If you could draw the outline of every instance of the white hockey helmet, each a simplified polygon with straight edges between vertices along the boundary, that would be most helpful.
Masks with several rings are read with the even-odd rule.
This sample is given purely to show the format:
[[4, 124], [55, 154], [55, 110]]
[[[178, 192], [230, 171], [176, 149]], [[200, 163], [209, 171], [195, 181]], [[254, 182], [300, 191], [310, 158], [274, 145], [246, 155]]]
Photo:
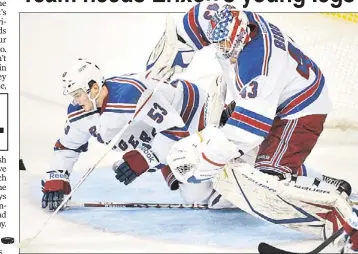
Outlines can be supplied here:
[[231, 5], [224, 5], [215, 12], [210, 21], [207, 36], [210, 42], [214, 44], [224, 58], [237, 58], [239, 54], [243, 49], [246, 44], [250, 41], [249, 32], [250, 34], [249, 21], [247, 15], [242, 11], [235, 9], [235, 7]]
[[[74, 63], [69, 70], [64, 72], [62, 76], [63, 94], [66, 95], [71, 95], [75, 90], [81, 89], [88, 94], [89, 98], [94, 105], [95, 110], [96, 109], [96, 105], [95, 101], [98, 97], [104, 83], [104, 77], [101, 72], [99, 67], [94, 63], [82, 58], [78, 58]], [[95, 98], [90, 98], [89, 92], [91, 88], [96, 82], [99, 87], [99, 91]]]

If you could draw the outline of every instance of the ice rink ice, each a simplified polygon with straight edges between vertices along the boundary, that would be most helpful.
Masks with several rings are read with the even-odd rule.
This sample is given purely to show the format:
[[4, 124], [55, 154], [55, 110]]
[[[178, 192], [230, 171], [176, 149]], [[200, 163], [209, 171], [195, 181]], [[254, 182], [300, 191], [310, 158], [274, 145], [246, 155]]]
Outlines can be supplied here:
[[[36, 233], [51, 213], [40, 209], [41, 190], [40, 181], [50, 162], [55, 142], [63, 130], [67, 104], [66, 98], [62, 96], [60, 77], [68, 62], [78, 57], [85, 57], [96, 60], [107, 76], [142, 71], [149, 53], [162, 33], [164, 25], [165, 14], [148, 17], [144, 23], [142, 14], [21, 14], [21, 45], [20, 86], [21, 114], [21, 144], [20, 153], [28, 169], [20, 173], [21, 195], [21, 240], [31, 237]], [[94, 253], [144, 252], [232, 252], [255, 253], [259, 242], [266, 241], [287, 249], [304, 252], [314, 248], [321, 243], [320, 239], [258, 220], [240, 211], [227, 211], [168, 209], [103, 208], [79, 208], [59, 213], [54, 217], [39, 236], [32, 244], [20, 251], [24, 253], [75, 253], [79, 252]], [[143, 175], [130, 185], [125, 186], [116, 181], [110, 165], [119, 157], [115, 152], [111, 152], [74, 195], [72, 200], [77, 202], [94, 201], [178, 203], [182, 202], [178, 192], [171, 192], [167, 187], [160, 172]], [[349, 180], [356, 193], [358, 186], [357, 168], [355, 163], [358, 150], [358, 132], [353, 130], [336, 130], [326, 129], [306, 164], [328, 175]], [[210, 54], [210, 49], [198, 55], [187, 74], [189, 78], [202, 86], [216, 73], [221, 73], [217, 66], [208, 64], [206, 53]], [[71, 176], [72, 187], [97, 158], [102, 145], [90, 141], [89, 152], [82, 154]], [[331, 253], [336, 250], [329, 246], [324, 252]]]

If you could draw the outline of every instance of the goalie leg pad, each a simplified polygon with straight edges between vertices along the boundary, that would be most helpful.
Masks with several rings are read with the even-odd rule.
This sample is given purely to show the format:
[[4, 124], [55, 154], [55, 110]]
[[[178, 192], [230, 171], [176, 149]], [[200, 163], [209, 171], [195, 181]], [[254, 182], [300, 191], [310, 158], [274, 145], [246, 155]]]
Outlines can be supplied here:
[[152, 78], [163, 79], [169, 79], [173, 74], [171, 70], [171, 66], [173, 62], [178, 51], [177, 44], [177, 40], [176, 25], [173, 17], [168, 15], [166, 21], [166, 26], [165, 31], [155, 47], [152, 51], [146, 64], [147, 76]]
[[331, 226], [335, 230], [341, 227], [345, 220], [350, 217], [352, 209], [350, 202], [345, 194], [340, 194], [331, 190], [327, 183], [321, 182], [316, 179], [307, 177], [297, 177], [297, 181], [278, 181], [277, 177], [263, 173], [244, 163], [242, 163], [225, 169], [214, 181], [214, 189], [239, 208], [256, 217], [269, 222], [307, 233], [313, 234], [322, 237], [322, 229], [326, 224]]
[[[260, 146], [254, 167], [262, 171], [274, 171], [278, 173], [288, 173], [292, 174], [305, 175], [306, 171], [305, 167], [302, 166], [307, 157], [311, 152], [323, 130], [323, 125], [327, 115], [311, 115], [292, 120], [275, 119], [269, 134]], [[302, 142], [303, 139], [306, 142]]]
[[189, 46], [178, 36], [177, 32], [177, 28], [173, 17], [169, 15], [167, 17], [165, 31], [163, 35], [160, 39], [155, 47], [152, 51], [146, 64], [147, 76], [148, 77], [159, 79], [169, 80], [174, 74], [184, 72], [188, 66], [190, 64], [195, 53], [193, 49]]

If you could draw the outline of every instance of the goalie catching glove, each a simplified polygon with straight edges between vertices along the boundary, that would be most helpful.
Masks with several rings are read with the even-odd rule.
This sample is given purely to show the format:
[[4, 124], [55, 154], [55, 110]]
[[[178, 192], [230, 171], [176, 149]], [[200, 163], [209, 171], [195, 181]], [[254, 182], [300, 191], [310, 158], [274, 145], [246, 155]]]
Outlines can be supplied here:
[[241, 156], [243, 153], [237, 150], [236, 145], [227, 139], [225, 135], [221, 131], [221, 130], [212, 126], [208, 126], [202, 131], [176, 142], [171, 149], [167, 157], [167, 162], [177, 180], [184, 183], [198, 183], [209, 180], [216, 176], [231, 159]]
[[[69, 181], [69, 175], [68, 171], [63, 172], [63, 170], [54, 170], [46, 172], [45, 179], [41, 181], [43, 194], [42, 201], [42, 208], [47, 208], [47, 206], [49, 210], [56, 210], [58, 206], [63, 202], [64, 196], [69, 194], [71, 191], [71, 187]], [[61, 209], [64, 209], [64, 205]]]
[[139, 176], [146, 172], [150, 169], [154, 168], [160, 164], [159, 160], [153, 152], [149, 149], [143, 146], [142, 146], [137, 149], [126, 152], [123, 156], [123, 160], [118, 161], [114, 163], [113, 168], [115, 175], [116, 179], [122, 182], [126, 185], [130, 184], [132, 182]]

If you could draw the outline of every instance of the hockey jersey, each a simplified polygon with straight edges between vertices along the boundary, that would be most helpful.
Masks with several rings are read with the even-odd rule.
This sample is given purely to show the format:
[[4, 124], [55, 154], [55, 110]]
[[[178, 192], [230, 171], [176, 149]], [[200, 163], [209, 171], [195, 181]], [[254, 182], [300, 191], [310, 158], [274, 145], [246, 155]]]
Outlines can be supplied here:
[[[224, 71], [223, 75], [227, 84], [228, 96], [236, 101], [236, 108], [228, 122], [222, 129], [228, 138], [237, 144], [240, 149], [245, 152], [250, 150], [260, 144], [269, 133], [273, 120], [277, 117], [283, 119], [293, 119], [312, 114], [326, 114], [330, 112], [331, 106], [324, 75], [315, 62], [305, 55], [296, 43], [278, 27], [254, 12], [245, 11], [252, 29], [250, 34], [251, 40], [239, 55], [236, 63], [225, 62], [221, 61]], [[210, 44], [207, 33], [213, 13], [219, 9], [220, 5], [216, 3], [199, 3], [189, 10], [177, 24], [177, 33], [193, 50], [197, 51]]]
[[85, 112], [81, 106], [72, 104], [68, 105], [66, 126], [63, 134], [57, 141], [54, 148], [54, 154], [50, 169], [53, 170], [66, 170], [71, 173], [73, 166], [77, 161], [81, 152], [86, 152], [88, 149], [88, 142], [90, 138], [95, 138], [99, 143], [108, 144], [111, 140], [125, 125], [135, 114], [137, 105], [144, 91], [148, 89], [154, 90], [155, 88], [165, 94], [165, 98], [173, 107], [181, 117], [185, 125], [184, 127], [174, 127], [157, 133], [154, 128], [140, 121], [134, 122], [123, 135], [121, 140], [112, 149], [123, 152], [134, 149], [142, 144], [150, 145], [152, 150], [160, 160], [161, 164], [157, 165], [157, 169], [163, 167], [166, 162], [166, 156], [172, 143], [182, 138], [190, 135], [204, 128], [205, 123], [204, 114], [204, 105], [206, 98], [206, 92], [187, 80], [175, 80], [170, 83], [163, 83], [159, 84], [158, 80], [145, 78], [145, 74], [131, 74], [106, 79], [104, 84], [108, 90], [108, 94], [104, 100], [102, 107], [90, 112]]

